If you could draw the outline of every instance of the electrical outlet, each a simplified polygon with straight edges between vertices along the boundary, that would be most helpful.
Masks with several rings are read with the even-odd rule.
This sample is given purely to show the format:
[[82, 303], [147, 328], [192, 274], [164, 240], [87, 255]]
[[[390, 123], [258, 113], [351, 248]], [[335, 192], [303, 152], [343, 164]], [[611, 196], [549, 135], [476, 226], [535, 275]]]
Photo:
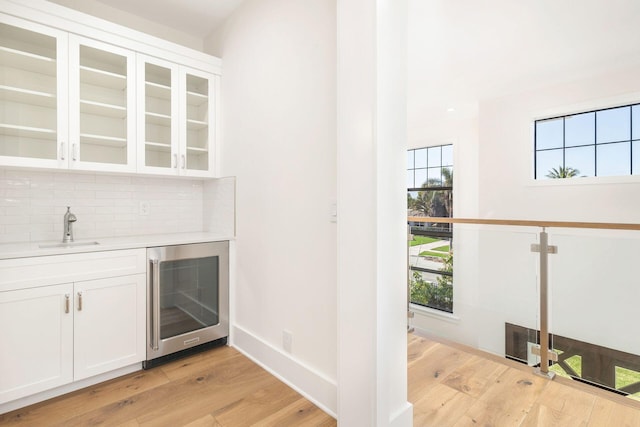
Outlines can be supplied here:
[[291, 332], [286, 330], [283, 330], [283, 337], [282, 335], [283, 341], [283, 348], [286, 352], [291, 353], [292, 351], [292, 342], [293, 336]]
[[149, 202], [147, 201], [140, 201], [139, 206], [139, 215], [144, 216], [150, 215], [149, 214], [150, 208]]
[[332, 223], [337, 223], [337, 204], [336, 202], [332, 202], [329, 206], [329, 221]]

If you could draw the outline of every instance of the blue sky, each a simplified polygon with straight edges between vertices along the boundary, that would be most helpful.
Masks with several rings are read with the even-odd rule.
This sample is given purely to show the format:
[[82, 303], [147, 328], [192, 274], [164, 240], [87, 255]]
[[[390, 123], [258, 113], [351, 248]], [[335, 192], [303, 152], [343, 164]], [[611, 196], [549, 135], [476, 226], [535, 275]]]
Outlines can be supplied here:
[[441, 168], [446, 167], [453, 168], [453, 144], [446, 145], [407, 150], [407, 188], [417, 188], [422, 186], [427, 180], [432, 179], [441, 180]]

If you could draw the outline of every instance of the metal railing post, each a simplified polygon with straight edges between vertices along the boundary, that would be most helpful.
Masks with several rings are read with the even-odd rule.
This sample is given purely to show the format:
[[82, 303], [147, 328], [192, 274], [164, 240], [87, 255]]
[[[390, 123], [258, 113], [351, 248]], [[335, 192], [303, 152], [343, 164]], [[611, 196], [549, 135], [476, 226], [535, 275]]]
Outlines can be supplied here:
[[539, 346], [540, 366], [533, 371], [539, 375], [552, 379], [556, 375], [549, 371], [549, 359], [557, 360], [555, 353], [551, 354], [549, 345], [548, 308], [548, 253], [557, 254], [557, 247], [548, 245], [548, 234], [543, 227], [539, 235], [539, 245], [532, 245], [532, 251], [539, 252], [539, 293], [540, 315], [540, 342]]
[[411, 275], [410, 256], [411, 242], [413, 237], [411, 233], [411, 227], [412, 226], [408, 225], [407, 244], [407, 332], [410, 333], [414, 331], [414, 329], [410, 323], [410, 319], [414, 317], [414, 313], [410, 310], [411, 294]]

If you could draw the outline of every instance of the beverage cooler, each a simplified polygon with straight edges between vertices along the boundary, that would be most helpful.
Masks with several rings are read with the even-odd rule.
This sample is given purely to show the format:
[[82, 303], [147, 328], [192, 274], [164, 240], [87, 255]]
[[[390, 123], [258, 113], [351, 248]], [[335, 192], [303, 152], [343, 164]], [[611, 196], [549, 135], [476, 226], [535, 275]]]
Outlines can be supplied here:
[[142, 364], [145, 369], [194, 351], [218, 345], [226, 344], [229, 328], [229, 241], [223, 241], [147, 248], [148, 263], [147, 272], [148, 285], [147, 306], [147, 360]]

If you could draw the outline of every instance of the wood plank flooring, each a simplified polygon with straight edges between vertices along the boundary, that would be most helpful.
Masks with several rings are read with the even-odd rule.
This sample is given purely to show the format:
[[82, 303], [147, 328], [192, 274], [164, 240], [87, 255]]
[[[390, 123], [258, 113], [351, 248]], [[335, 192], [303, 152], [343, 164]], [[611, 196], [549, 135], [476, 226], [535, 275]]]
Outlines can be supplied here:
[[138, 427], [143, 426], [191, 427], [214, 426], [220, 427], [257, 426], [335, 426], [337, 421], [233, 348], [224, 346], [168, 363], [150, 370], [138, 372], [5, 414], [0, 416], [1, 426], [114, 426]]
[[412, 334], [408, 335], [408, 367], [409, 401], [414, 404], [414, 426], [455, 427], [489, 427], [640, 427], [640, 402], [563, 378], [557, 378], [551, 381], [533, 374], [527, 366], [458, 345]]
[[[336, 426], [336, 421], [293, 390], [232, 348], [225, 346], [175, 361], [147, 371], [141, 371], [0, 416], [1, 426], [159, 426], [175, 427], [308, 426]], [[408, 398], [414, 405], [414, 426], [419, 427], [504, 427], [640, 427], [640, 403], [582, 384], [561, 378], [550, 381], [534, 375], [528, 367], [452, 343], [408, 334]]]

